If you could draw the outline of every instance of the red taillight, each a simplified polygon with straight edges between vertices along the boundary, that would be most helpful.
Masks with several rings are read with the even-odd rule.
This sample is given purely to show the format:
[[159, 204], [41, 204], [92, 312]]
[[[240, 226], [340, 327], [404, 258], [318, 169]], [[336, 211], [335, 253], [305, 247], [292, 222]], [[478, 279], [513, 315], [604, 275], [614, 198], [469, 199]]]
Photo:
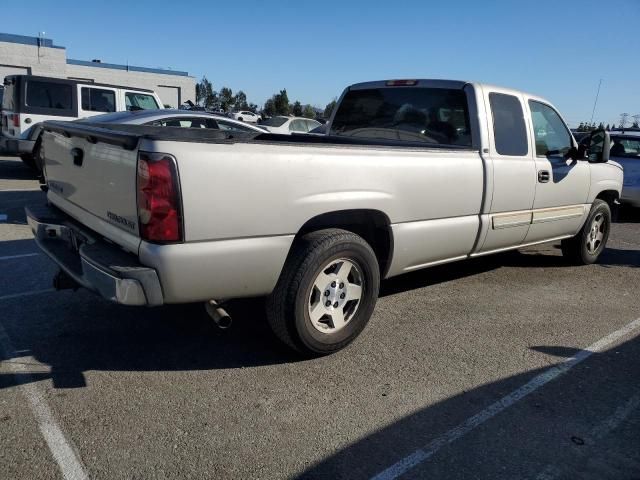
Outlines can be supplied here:
[[20, 127], [20, 118], [19, 114], [12, 114], [13, 126], [16, 127]]
[[390, 80], [386, 82], [386, 86], [413, 86], [417, 85], [418, 81], [416, 80]]
[[160, 243], [179, 242], [183, 240], [182, 221], [179, 186], [176, 163], [173, 156], [166, 154], [140, 152], [138, 157], [137, 174], [137, 204], [141, 238], [148, 241]]

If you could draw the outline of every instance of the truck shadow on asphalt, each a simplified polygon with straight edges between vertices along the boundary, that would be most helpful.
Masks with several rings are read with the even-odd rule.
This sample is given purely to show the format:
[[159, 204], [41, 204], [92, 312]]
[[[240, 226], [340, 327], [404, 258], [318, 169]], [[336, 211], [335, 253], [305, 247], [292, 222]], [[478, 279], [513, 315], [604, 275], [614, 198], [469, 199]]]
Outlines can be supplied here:
[[[34, 298], [2, 300], [2, 323], [18, 352], [15, 357], [33, 356], [37, 361], [49, 367], [51, 372], [24, 375], [0, 374], [0, 389], [20, 383], [51, 379], [55, 388], [77, 388], [86, 386], [84, 372], [91, 370], [122, 371], [163, 371], [229, 369], [302, 361], [275, 340], [266, 322], [263, 299], [249, 299], [230, 302], [227, 309], [236, 321], [229, 331], [220, 331], [204, 312], [202, 305], [170, 306], [151, 308], [133, 308], [114, 305], [86, 291], [80, 290], [41, 294]], [[568, 268], [562, 256], [528, 251], [517, 251], [445, 265], [396, 277], [382, 283], [381, 297], [457, 280], [504, 267]], [[640, 266], [639, 251], [608, 249], [602, 257], [602, 266]], [[45, 270], [25, 267], [24, 271], [35, 289], [45, 288], [54, 269], [51, 264]], [[36, 250], [32, 240], [1, 241], [2, 254], [19, 254]], [[5, 352], [0, 354], [0, 360], [11, 360]]]
[[33, 190], [19, 191], [16, 190], [12, 191], [0, 191], [0, 213], [7, 215], [7, 219], [2, 224], [26, 225], [26, 221], [25, 206], [42, 204], [46, 202], [46, 194], [39, 190]]
[[[622, 344], [591, 356], [568, 371], [525, 396], [504, 411], [498, 407], [496, 414], [477, 420], [470, 419], [542, 374], [564, 357], [573, 357], [580, 349], [561, 346], [532, 346], [529, 351], [548, 357], [550, 367], [534, 369], [465, 391], [411, 414], [352, 443], [331, 456], [310, 467], [296, 478], [303, 479], [363, 479], [370, 478], [419, 450], [426, 459], [400, 478], [538, 478], [545, 471], [554, 473], [543, 478], [640, 478], [640, 438], [638, 434], [640, 385], [635, 381], [640, 373], [640, 337], [636, 337]], [[401, 402], [403, 391], [388, 391], [385, 398], [396, 408]], [[469, 422], [474, 426], [465, 434], [446, 437], [447, 433]]]
[[33, 180], [37, 179], [37, 175], [35, 171], [32, 170], [22, 163], [19, 157], [15, 157], [15, 160], [0, 160], [0, 180]]

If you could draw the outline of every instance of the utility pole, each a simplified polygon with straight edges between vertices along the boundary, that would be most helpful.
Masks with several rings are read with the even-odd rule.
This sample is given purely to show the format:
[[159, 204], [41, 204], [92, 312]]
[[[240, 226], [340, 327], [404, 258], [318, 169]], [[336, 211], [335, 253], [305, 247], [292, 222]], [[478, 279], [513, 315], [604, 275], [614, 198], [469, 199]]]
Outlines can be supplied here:
[[598, 87], [597, 92], [595, 99], [594, 104], [592, 111], [591, 120], [590, 118], [590, 123], [593, 123], [594, 114], [595, 112], [598, 99], [601, 86], [602, 82], [602, 79], [600, 79]]

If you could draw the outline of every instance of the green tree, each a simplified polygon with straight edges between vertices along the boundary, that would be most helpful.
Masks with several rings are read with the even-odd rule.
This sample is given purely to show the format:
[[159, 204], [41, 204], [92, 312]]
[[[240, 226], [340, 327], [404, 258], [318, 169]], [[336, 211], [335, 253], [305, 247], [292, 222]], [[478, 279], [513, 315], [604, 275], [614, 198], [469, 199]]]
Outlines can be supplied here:
[[249, 103], [247, 107], [247, 109], [254, 113], [257, 113], [258, 109], [258, 105], [253, 103]]
[[263, 107], [263, 113], [267, 116], [271, 117], [275, 115], [276, 115], [276, 109], [274, 99], [275, 96], [266, 101]]
[[206, 108], [211, 108], [217, 100], [217, 95], [213, 88], [211, 82], [204, 75], [200, 82], [196, 83], [196, 104], [202, 105]]
[[247, 98], [245, 93], [241, 90], [235, 95], [234, 100], [234, 105], [235, 109], [240, 110], [245, 110], [249, 109], [249, 106], [247, 102]]
[[610, 131], [610, 124], [607, 124], [606, 127], [606, 131]]
[[234, 104], [234, 98], [233, 93], [231, 89], [227, 87], [221, 87], [219, 94], [219, 100], [221, 108], [226, 112], [229, 112], [233, 108]]
[[337, 104], [337, 102], [335, 98], [328, 104], [327, 104], [324, 110], [324, 118], [330, 118], [334, 109]]
[[584, 122], [581, 122], [578, 127], [577, 130], [581, 132], [585, 131], [585, 127]]
[[288, 97], [286, 89], [282, 89], [279, 93], [274, 95], [273, 99], [274, 101], [275, 111], [277, 115], [288, 115], [290, 112], [290, 106]]
[[316, 113], [314, 108], [310, 105], [309, 104], [305, 105], [302, 112], [302, 116], [308, 118], [312, 119], [316, 117]]
[[631, 128], [640, 128], [639, 125], [638, 121], [634, 121], [632, 124]]
[[291, 108], [292, 114], [297, 117], [298, 117], [302, 116], [302, 106], [300, 102], [299, 101], [295, 101]]
[[605, 127], [603, 123], [601, 121], [598, 126], [598, 129], [604, 129]]

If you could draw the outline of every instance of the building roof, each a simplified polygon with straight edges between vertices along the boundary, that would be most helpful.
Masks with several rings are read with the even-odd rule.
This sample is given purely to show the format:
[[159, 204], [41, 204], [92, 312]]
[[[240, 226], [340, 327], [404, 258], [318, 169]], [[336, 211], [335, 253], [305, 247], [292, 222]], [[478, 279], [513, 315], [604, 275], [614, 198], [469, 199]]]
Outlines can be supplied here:
[[[66, 64], [100, 68], [139, 72], [160, 74], [182, 76], [188, 76], [188, 72], [184, 71], [126, 65], [107, 63], [79, 60], [71, 59], [67, 59]], [[0, 42], [10, 43], [60, 49], [66, 50], [66, 47], [54, 45], [52, 39], [42, 37], [38, 37], [10, 34], [4, 33], [0, 33]]]

